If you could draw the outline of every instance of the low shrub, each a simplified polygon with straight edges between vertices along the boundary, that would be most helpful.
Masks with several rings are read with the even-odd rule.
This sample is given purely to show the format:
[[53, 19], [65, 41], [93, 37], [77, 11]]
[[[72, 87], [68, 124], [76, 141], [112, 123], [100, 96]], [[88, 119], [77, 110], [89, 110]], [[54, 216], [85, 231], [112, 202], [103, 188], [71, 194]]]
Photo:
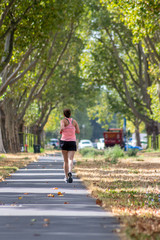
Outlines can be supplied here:
[[137, 149], [130, 149], [125, 153], [129, 156], [136, 156], [138, 151], [140, 150]]
[[112, 164], [113, 163], [116, 163], [118, 159], [119, 158], [124, 156], [124, 154], [125, 154], [123, 149], [120, 149], [122, 148], [118, 145], [114, 145], [116, 146], [108, 148], [104, 151], [105, 159], [106, 160], [110, 160]]
[[79, 151], [82, 156], [89, 157], [94, 157], [100, 155], [104, 155], [104, 151], [103, 150], [99, 150], [94, 148], [82, 148], [84, 149], [80, 149]]

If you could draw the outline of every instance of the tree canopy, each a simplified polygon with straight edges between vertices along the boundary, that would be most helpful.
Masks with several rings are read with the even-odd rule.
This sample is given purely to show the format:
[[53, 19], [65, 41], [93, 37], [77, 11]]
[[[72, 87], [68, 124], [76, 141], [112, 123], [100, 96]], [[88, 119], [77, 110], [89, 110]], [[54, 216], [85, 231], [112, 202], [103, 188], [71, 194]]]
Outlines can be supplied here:
[[[89, 1], [63, 0], [29, 0], [25, 1], [13, 0], [0, 1], [0, 110], [0, 126], [4, 147], [8, 151], [19, 151], [18, 133], [25, 129], [39, 136], [40, 142], [40, 136], [46, 124], [46, 129], [51, 128], [51, 120], [56, 127], [64, 107], [70, 107], [77, 118], [79, 118], [82, 131], [84, 131], [84, 120], [89, 139], [93, 129], [86, 114], [90, 117], [106, 127], [115, 117], [120, 118], [126, 117], [138, 129], [140, 124], [144, 122], [147, 133], [155, 136], [159, 133], [160, 111], [160, 84], [159, 80], [160, 70], [160, 50], [159, 27], [160, 23], [159, 14], [160, 5], [159, 1], [139, 1], [93, 0]], [[84, 118], [80, 116], [84, 109]]]

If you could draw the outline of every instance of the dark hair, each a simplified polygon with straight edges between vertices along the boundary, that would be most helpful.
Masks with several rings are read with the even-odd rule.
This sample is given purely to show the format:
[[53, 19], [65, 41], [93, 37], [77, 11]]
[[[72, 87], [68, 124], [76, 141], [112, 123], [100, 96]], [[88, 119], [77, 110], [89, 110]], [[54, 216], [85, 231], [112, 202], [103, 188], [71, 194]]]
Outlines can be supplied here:
[[71, 110], [69, 109], [64, 109], [63, 112], [64, 116], [68, 118], [71, 116]]

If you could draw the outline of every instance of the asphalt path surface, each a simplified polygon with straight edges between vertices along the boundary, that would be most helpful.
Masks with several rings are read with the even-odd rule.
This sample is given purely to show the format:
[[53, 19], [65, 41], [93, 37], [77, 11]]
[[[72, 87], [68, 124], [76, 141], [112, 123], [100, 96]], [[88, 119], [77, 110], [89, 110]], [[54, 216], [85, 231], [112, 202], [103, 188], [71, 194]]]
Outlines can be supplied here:
[[61, 155], [52, 155], [50, 156], [40, 157], [38, 162], [33, 162], [26, 167], [17, 171], [4, 181], [0, 183], [0, 240], [32, 240], [36, 239], [41, 240], [104, 240], [118, 240], [119, 238], [115, 230], [120, 228], [118, 221], [111, 213], [104, 210], [96, 204], [96, 200], [90, 197], [89, 193], [85, 188], [82, 182], [73, 173], [74, 183], [64, 183], [63, 161]]

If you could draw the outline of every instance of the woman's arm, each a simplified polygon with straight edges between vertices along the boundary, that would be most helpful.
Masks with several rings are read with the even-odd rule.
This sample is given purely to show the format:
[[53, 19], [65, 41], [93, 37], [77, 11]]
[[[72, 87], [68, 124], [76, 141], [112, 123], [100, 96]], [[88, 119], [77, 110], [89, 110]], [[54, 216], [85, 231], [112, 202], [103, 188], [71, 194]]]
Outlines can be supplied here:
[[65, 119], [61, 120], [60, 125], [60, 134], [62, 134], [62, 132], [64, 129], [65, 128], [65, 124], [64, 120]]
[[75, 121], [77, 120], [74, 120], [75, 124], [75, 129], [77, 134], [81, 133], [80, 132], [79, 126], [77, 122]]

